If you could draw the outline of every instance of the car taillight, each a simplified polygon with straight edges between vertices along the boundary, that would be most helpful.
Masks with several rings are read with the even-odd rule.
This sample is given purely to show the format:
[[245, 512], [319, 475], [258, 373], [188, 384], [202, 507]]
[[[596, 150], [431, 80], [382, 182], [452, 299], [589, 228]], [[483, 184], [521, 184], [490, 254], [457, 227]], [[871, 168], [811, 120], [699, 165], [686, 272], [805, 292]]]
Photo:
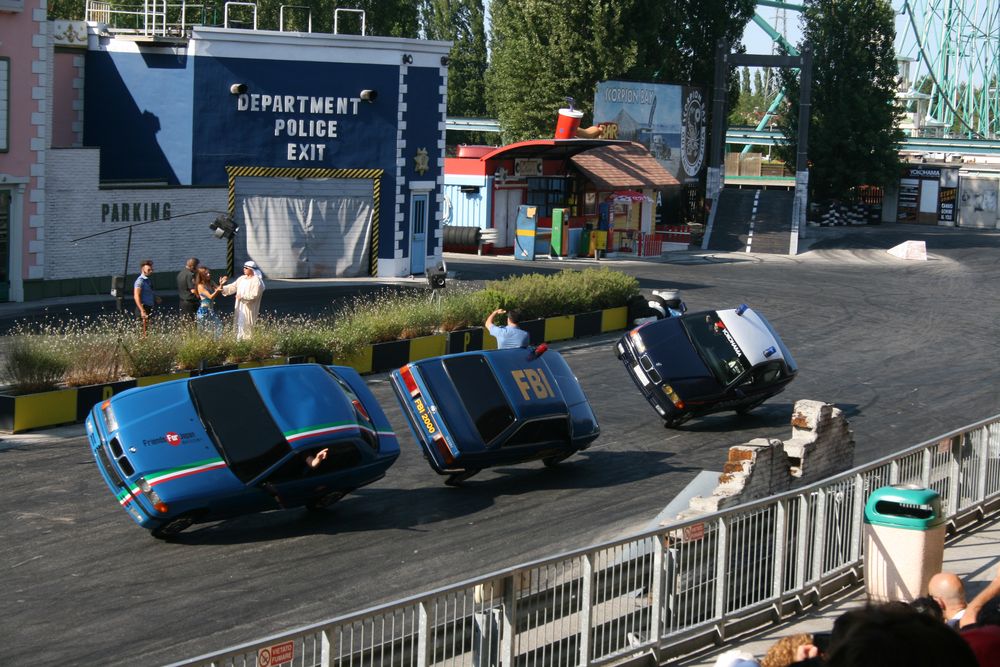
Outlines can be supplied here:
[[115, 416], [110, 404], [110, 398], [101, 404], [101, 409], [105, 424], [106, 429], [109, 433], [118, 430], [118, 424]]
[[451, 465], [456, 461], [444, 437], [438, 434], [433, 439], [435, 445], [447, 465]]
[[420, 393], [417, 385], [413, 377], [409, 365], [400, 368], [400, 375], [402, 378], [407, 389], [412, 396], [416, 396]]
[[137, 482], [138, 487], [153, 506], [156, 511], [162, 513], [166, 514], [169, 510], [168, 506], [158, 495], [145, 478], [140, 478]]
[[367, 411], [359, 400], [353, 398], [352, 402], [356, 410], [366, 421], [370, 422], [372, 421]]
[[684, 402], [680, 398], [673, 388], [669, 385], [664, 384], [663, 387], [663, 391], [669, 398], [676, 408], [681, 409], [685, 408]]

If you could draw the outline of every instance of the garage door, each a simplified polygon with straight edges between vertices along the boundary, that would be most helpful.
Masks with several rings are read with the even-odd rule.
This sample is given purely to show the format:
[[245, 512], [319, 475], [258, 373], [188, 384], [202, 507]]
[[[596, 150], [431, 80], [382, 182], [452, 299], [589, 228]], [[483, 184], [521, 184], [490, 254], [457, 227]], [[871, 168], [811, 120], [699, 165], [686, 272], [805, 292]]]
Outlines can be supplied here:
[[237, 265], [249, 258], [257, 262], [266, 276], [272, 278], [317, 278], [356, 277], [369, 275], [373, 210], [373, 182], [367, 179], [246, 177], [236, 177], [234, 187], [236, 220], [241, 229], [238, 236]]

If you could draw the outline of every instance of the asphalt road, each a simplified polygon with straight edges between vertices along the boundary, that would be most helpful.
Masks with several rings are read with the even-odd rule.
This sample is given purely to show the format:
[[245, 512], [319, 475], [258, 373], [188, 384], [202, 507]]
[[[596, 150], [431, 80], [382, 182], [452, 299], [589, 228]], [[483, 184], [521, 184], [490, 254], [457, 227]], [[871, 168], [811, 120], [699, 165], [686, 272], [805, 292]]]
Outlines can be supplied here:
[[[4, 664], [161, 664], [309, 623], [514, 564], [644, 528], [701, 469], [720, 470], [727, 447], [755, 437], [788, 437], [791, 407], [798, 398], [832, 401], [848, 414], [857, 441], [856, 463], [868, 461], [1000, 412], [997, 378], [996, 322], [1000, 309], [993, 288], [1000, 276], [1000, 233], [949, 229], [885, 226], [829, 231], [798, 258], [683, 253], [666, 263], [606, 262], [639, 277], [644, 288], [679, 287], [691, 309], [729, 307], [745, 301], [768, 316], [798, 360], [801, 373], [788, 389], [746, 418], [724, 413], [694, 421], [674, 431], [663, 429], [613, 355], [613, 335], [562, 346], [599, 416], [604, 433], [591, 448], [551, 471], [536, 463], [483, 472], [460, 489], [445, 487], [421, 457], [383, 375], [369, 380], [401, 437], [402, 455], [385, 479], [348, 497], [328, 513], [275, 512], [192, 529], [173, 544], [153, 540], [125, 516], [99, 477], [79, 426], [0, 440], [0, 549], [5, 609], [0, 619]], [[464, 280], [488, 279], [502, 273], [561, 268], [561, 264], [451, 258], [448, 267]], [[925, 239], [932, 258], [926, 262], [904, 262], [883, 251], [908, 237]]]

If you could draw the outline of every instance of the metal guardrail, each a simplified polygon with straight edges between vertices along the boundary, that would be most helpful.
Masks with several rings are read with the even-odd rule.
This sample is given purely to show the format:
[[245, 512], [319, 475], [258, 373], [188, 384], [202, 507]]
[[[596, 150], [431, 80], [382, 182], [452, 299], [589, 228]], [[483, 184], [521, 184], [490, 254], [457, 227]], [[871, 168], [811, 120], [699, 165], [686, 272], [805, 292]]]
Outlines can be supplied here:
[[1000, 506], [1000, 414], [823, 481], [793, 491], [651, 531], [546, 558], [425, 593], [174, 664], [265, 667], [280, 660], [296, 666], [437, 666], [606, 665], [651, 652], [661, 661], [709, 647], [737, 632], [764, 625], [815, 604], [834, 593], [859, 586], [863, 572], [863, 512], [869, 493], [888, 484], [912, 483], [937, 490], [952, 532], [964, 528]]

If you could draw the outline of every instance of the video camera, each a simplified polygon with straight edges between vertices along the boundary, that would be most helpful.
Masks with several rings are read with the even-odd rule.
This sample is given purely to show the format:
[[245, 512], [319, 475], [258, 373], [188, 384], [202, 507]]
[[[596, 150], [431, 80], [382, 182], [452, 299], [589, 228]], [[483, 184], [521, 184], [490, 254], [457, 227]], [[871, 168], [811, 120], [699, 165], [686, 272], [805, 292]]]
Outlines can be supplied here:
[[215, 237], [221, 239], [232, 239], [239, 230], [239, 227], [236, 225], [231, 216], [225, 215], [219, 215], [209, 226], [213, 231]]
[[446, 282], [447, 272], [445, 264], [442, 259], [435, 267], [426, 269], [425, 274], [429, 287], [433, 290], [442, 289], [446, 287]]

